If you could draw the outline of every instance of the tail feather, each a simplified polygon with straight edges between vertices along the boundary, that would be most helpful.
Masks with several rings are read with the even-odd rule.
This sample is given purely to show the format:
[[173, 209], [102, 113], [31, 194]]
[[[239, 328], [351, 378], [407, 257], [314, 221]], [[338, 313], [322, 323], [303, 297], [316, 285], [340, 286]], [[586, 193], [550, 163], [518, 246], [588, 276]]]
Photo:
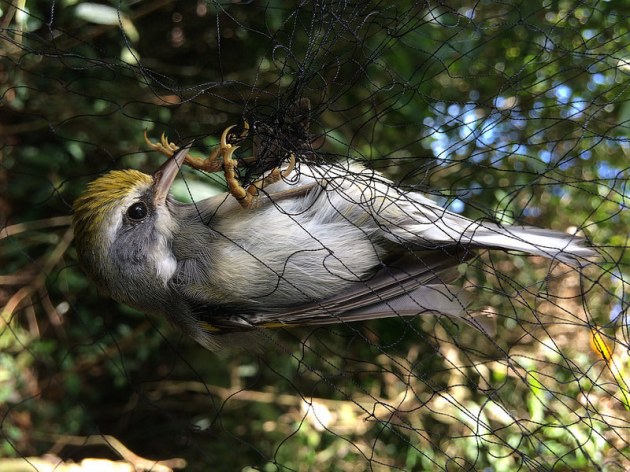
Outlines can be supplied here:
[[384, 237], [397, 243], [411, 244], [423, 249], [456, 246], [475, 248], [489, 248], [520, 251], [553, 259], [578, 267], [584, 266], [592, 259], [598, 257], [598, 253], [592, 248], [588, 247], [585, 239], [579, 236], [552, 230], [525, 226], [503, 226], [491, 222], [475, 221], [445, 209], [423, 196], [415, 193], [411, 193], [404, 196], [400, 195], [389, 204], [378, 208], [378, 221]]
[[532, 227], [510, 226], [503, 227], [495, 224], [481, 224], [476, 227], [472, 227], [462, 235], [462, 243], [481, 248], [493, 248], [520, 251], [557, 260], [573, 266], [581, 267], [587, 264], [598, 255], [594, 249], [585, 245], [586, 241], [580, 237], [551, 230]]

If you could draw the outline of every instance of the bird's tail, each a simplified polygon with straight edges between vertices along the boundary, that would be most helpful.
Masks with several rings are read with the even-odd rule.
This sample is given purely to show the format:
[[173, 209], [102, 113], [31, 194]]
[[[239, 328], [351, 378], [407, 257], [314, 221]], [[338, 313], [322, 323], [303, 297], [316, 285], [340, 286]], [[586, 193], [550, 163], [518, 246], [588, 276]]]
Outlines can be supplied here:
[[560, 261], [573, 266], [582, 267], [598, 256], [597, 252], [592, 248], [587, 246], [584, 238], [578, 236], [551, 230], [532, 227], [510, 226], [501, 226], [491, 223], [480, 223], [471, 226], [463, 233], [459, 242], [464, 245], [482, 248], [493, 248], [520, 251]]
[[503, 226], [494, 222], [482, 221], [475, 221], [444, 209], [425, 197], [414, 193], [383, 199], [389, 204], [373, 209], [383, 237], [399, 244], [409, 245], [413, 248], [426, 249], [451, 248], [455, 246], [476, 249], [499, 249], [519, 251], [560, 261], [576, 267], [582, 267], [598, 257], [598, 253], [588, 245], [586, 240], [580, 236], [553, 230], [526, 226]]

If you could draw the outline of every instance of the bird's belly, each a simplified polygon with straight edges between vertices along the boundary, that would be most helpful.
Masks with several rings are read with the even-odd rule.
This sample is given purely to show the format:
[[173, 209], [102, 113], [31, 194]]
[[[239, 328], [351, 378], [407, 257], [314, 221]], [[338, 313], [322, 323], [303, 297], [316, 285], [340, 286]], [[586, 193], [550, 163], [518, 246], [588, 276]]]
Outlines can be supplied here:
[[384, 251], [366, 236], [365, 232], [348, 223], [313, 224], [313, 226], [285, 227], [286, 231], [268, 230], [257, 232], [256, 238], [248, 238], [247, 242], [231, 239], [223, 244], [213, 269], [218, 277], [214, 280], [222, 280], [229, 292], [227, 302], [241, 305], [262, 306], [269, 308], [292, 305], [320, 300], [339, 293], [371, 274], [380, 262]]

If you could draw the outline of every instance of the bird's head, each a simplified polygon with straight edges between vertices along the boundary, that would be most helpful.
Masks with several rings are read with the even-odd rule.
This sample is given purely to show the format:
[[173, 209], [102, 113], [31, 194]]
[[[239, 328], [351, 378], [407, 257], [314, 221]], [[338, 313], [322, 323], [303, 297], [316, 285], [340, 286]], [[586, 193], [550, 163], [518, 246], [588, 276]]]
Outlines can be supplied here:
[[177, 262], [171, 252], [171, 241], [178, 228], [177, 216], [173, 211], [168, 192], [186, 156], [190, 145], [179, 151], [151, 176], [134, 170], [112, 171], [90, 183], [82, 195], [75, 201], [73, 223], [77, 251], [80, 263], [87, 274], [98, 286], [116, 300], [135, 306], [146, 306], [146, 298], [154, 299], [158, 304], [160, 296], [154, 292], [163, 288], [175, 271]]

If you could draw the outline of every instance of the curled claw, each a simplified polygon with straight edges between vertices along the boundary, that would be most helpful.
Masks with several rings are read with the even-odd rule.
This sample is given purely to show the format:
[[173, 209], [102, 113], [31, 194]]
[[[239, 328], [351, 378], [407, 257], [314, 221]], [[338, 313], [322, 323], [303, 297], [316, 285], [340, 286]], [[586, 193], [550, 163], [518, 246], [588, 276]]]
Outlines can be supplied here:
[[[234, 152], [239, 147], [228, 143], [227, 139], [230, 132], [236, 125], [232, 125], [224, 130], [221, 136], [220, 143], [217, 154], [223, 154], [223, 167], [226, 180], [230, 192], [239, 202], [243, 208], [250, 208], [254, 205], [260, 190], [267, 186], [277, 182], [283, 178], [287, 178], [295, 167], [295, 156], [292, 152], [289, 157], [289, 162], [287, 167], [282, 172], [279, 168], [275, 168], [265, 176], [255, 181], [245, 190], [236, 177], [235, 169], [239, 163], [232, 157]], [[241, 140], [250, 130], [249, 124], [246, 120], [244, 123], [244, 130], [240, 136]]]
[[288, 177], [295, 168], [296, 161], [294, 152], [291, 152], [289, 158], [289, 163], [287, 167], [283, 172], [282, 170], [282, 178], [288, 178]]
[[[244, 208], [248, 208], [252, 206], [253, 202], [254, 194], [244, 189], [238, 180], [234, 169], [238, 166], [238, 162], [232, 157], [234, 153], [239, 146], [234, 146], [226, 141], [229, 133], [236, 125], [232, 125], [225, 129], [221, 136], [218, 152], [223, 154], [223, 164], [224, 174], [230, 193], [240, 204]], [[246, 123], [246, 129], [249, 130], [249, 127]]]
[[156, 143], [150, 140], [148, 136], [146, 128], [144, 131], [144, 137], [145, 141], [149, 147], [160, 152], [162, 152], [162, 147], [161, 143]]
[[[251, 206], [253, 196], [244, 189], [236, 177], [235, 169], [238, 164], [237, 161], [232, 158], [234, 151], [238, 148], [228, 144], [221, 149], [224, 150], [223, 159], [223, 166], [225, 178], [230, 192], [233, 197], [238, 200], [242, 207], [247, 208]], [[222, 144], [223, 142], [223, 136], [222, 138]]]
[[245, 208], [253, 206], [260, 190], [266, 186], [271, 185], [279, 181], [283, 178], [287, 178], [294, 169], [295, 167], [295, 157], [293, 153], [291, 153], [289, 159], [289, 165], [282, 171], [278, 168], [273, 169], [268, 175], [254, 182], [248, 187], [247, 191], [244, 191], [241, 186], [239, 192], [239, 198], [233, 192], [233, 194], [241, 204]]
[[220, 144], [221, 148], [231, 148], [232, 146], [231, 144], [227, 143], [227, 136], [231, 129], [232, 129], [237, 125], [231, 125], [223, 131], [223, 132], [220, 139]]
[[147, 129], [145, 129], [143, 134], [144, 136], [145, 141], [151, 148], [154, 144], [149, 138], [147, 133]]
[[[240, 164], [233, 156], [234, 152], [240, 147], [228, 142], [228, 137], [236, 125], [232, 125], [226, 128], [221, 135], [219, 145], [212, 151], [208, 157], [203, 158], [187, 155], [184, 162], [195, 169], [210, 172], [216, 172], [222, 169], [231, 195], [238, 200], [243, 209], [254, 206], [260, 190], [289, 176], [294, 169], [296, 161], [294, 153], [290, 153], [288, 165], [285, 169], [275, 168], [263, 177], [255, 181], [245, 190], [237, 178], [236, 169]], [[161, 135], [159, 142], [154, 142], [150, 140], [145, 129], [144, 134], [145, 141], [149, 147], [169, 157], [173, 156], [180, 148], [175, 144], [169, 141], [165, 133]], [[250, 124], [245, 120], [243, 126], [243, 132], [235, 138], [237, 142], [246, 137], [250, 130]], [[255, 160], [256, 156], [244, 160]]]
[[173, 143], [169, 142], [168, 139], [164, 133], [162, 133], [159, 144], [150, 140], [145, 129], [144, 133], [144, 137], [145, 141], [149, 147], [165, 155], [169, 158], [173, 156], [175, 152], [179, 150], [179, 147]]
[[[237, 126], [235, 125], [231, 125], [224, 130], [221, 136], [220, 140], [220, 144], [221, 148], [228, 148], [233, 145], [227, 142], [227, 138], [231, 130]], [[239, 141], [246, 137], [249, 132], [250, 128], [248, 122], [244, 119], [243, 130], [240, 135], [236, 138], [238, 142]]]
[[168, 140], [164, 132], [161, 134], [160, 141], [162, 146], [166, 148], [170, 148], [171, 147], [170, 144], [171, 144]]

